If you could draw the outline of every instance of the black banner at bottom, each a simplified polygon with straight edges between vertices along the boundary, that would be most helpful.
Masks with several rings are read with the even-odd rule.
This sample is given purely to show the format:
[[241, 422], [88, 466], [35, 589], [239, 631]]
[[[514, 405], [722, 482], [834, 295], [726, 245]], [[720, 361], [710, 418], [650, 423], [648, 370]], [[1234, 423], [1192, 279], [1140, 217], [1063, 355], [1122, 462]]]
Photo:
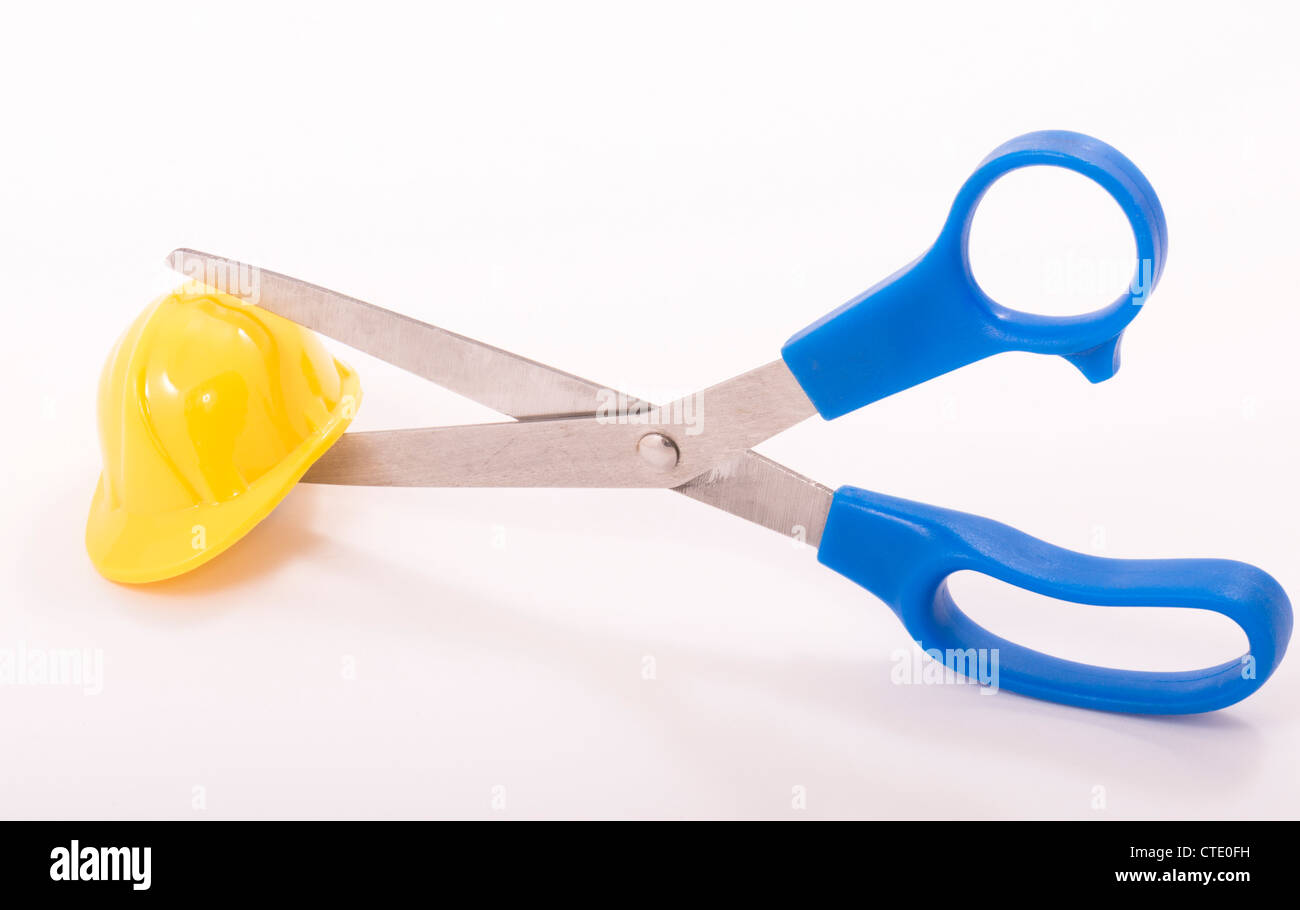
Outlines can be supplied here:
[[492, 894], [512, 887], [598, 889], [607, 897], [682, 893], [682, 888], [724, 884], [735, 893], [754, 888], [773, 896], [776, 890], [845, 887], [863, 896], [899, 886], [933, 894], [935, 889], [968, 888], [971, 899], [1064, 892], [1182, 898], [1195, 891], [1226, 901], [1260, 888], [1289, 890], [1294, 879], [1296, 822], [883, 822], [759, 825], [735, 823], [623, 823], [613, 828], [598, 822], [543, 828], [548, 823], [326, 822], [68, 822], [0, 823], [0, 869], [7, 895], [85, 897], [146, 895], [214, 897], [220, 895], [400, 895], [439, 882], [459, 893], [462, 886]]

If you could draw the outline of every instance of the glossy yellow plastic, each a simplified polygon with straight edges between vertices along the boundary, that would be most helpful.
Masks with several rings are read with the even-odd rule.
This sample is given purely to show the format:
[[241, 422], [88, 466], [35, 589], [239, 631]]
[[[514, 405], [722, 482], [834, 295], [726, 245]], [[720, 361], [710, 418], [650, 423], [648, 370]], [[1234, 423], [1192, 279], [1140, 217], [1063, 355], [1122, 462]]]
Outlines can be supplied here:
[[165, 579], [193, 569], [230, 547], [272, 511], [310, 466], [343, 432], [360, 404], [361, 392], [356, 372], [329, 355], [312, 331], [231, 296], [191, 283], [153, 302], [134, 322], [111, 352], [100, 378], [98, 405], [103, 470], [92, 501], [86, 532], [86, 547], [97, 570], [114, 581], [136, 583]]

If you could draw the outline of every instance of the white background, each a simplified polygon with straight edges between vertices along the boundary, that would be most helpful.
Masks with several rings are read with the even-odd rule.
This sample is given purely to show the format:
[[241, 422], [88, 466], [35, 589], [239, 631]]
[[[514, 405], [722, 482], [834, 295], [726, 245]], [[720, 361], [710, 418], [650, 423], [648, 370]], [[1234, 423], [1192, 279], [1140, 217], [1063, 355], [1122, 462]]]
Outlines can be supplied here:
[[[961, 818], [1294, 817], [1300, 813], [1300, 659], [1294, 657], [1251, 699], [1213, 715], [1168, 720], [1113, 716], [952, 686], [895, 685], [890, 674], [910, 640], [886, 607], [777, 535], [667, 492], [397, 490], [300, 487], [242, 543], [199, 572], [139, 589], [105, 582], [86, 559], [81, 535], [100, 460], [93, 413], [98, 370], [114, 339], [153, 296], [176, 283], [160, 262], [174, 246], [193, 246], [303, 277], [652, 399], [667, 400], [772, 359], [787, 336], [912, 258], [931, 242], [962, 179], [999, 142], [1035, 128], [1080, 129], [1118, 146], [1149, 175], [1167, 211], [1172, 248], [1162, 285], [1127, 333], [1119, 376], [1093, 387], [1060, 359], [1004, 354], [829, 423], [810, 420], [760, 450], [829, 485], [849, 483], [994, 517], [1066, 547], [1113, 556], [1224, 556], [1254, 562], [1300, 593], [1296, 553], [1297, 331], [1296, 16], [1287, 4], [693, 4], [406, 7], [247, 3], [10, 10], [0, 38], [0, 264], [5, 284], [0, 352], [7, 430], [0, 453], [0, 648], [102, 648], [104, 691], [0, 685], [0, 817], [954, 817]], [[1028, 172], [996, 186], [976, 220], [976, 273], [998, 299], [1046, 313], [1086, 309], [1111, 297], [1132, 245], [1117, 207], [1080, 177]], [[1058, 605], [965, 577], [956, 586], [973, 616], [1055, 653], [1122, 666], [1172, 669], [1233, 658], [1245, 639], [1220, 617]], [[495, 415], [337, 344], [367, 392], [355, 429], [481, 421]]]

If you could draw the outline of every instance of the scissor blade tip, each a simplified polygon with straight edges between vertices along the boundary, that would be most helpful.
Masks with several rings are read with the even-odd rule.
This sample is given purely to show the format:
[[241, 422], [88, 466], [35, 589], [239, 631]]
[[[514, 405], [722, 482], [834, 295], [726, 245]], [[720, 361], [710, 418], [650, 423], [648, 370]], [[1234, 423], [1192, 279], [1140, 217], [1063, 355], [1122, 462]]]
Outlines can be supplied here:
[[238, 265], [234, 261], [195, 249], [182, 247], [172, 250], [164, 260], [164, 264], [173, 270], [192, 278], [198, 278], [202, 277], [214, 268], [228, 268]]
[[196, 251], [188, 248], [176, 248], [166, 255], [164, 263], [172, 269], [180, 270], [184, 263], [187, 257], [196, 255]]

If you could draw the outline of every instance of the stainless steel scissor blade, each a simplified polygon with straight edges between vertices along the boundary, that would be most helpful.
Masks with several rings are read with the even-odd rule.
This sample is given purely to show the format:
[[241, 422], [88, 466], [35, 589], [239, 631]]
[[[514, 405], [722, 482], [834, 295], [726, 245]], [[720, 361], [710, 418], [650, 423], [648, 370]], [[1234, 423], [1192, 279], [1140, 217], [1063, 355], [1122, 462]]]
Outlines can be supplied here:
[[[501, 349], [283, 274], [187, 248], [170, 253], [167, 264], [182, 274], [398, 366], [513, 418], [510, 423], [346, 433], [306, 474], [303, 482], [401, 486], [608, 487], [666, 487], [784, 534], [797, 536], [814, 546], [820, 539], [832, 495], [829, 489], [748, 449], [815, 412], [780, 360], [696, 394], [712, 427], [696, 436], [684, 435], [679, 425], [657, 422], [655, 405]], [[670, 431], [681, 449], [678, 463], [667, 472], [636, 456], [637, 443], [650, 433]], [[601, 400], [619, 400], [622, 412], [603, 422], [594, 416]]]
[[249, 302], [363, 352], [372, 355], [499, 412], [520, 420], [561, 416], [589, 416], [596, 410], [593, 384], [565, 372], [349, 296], [298, 279], [222, 257], [183, 248], [168, 254], [168, 265], [188, 278]]

